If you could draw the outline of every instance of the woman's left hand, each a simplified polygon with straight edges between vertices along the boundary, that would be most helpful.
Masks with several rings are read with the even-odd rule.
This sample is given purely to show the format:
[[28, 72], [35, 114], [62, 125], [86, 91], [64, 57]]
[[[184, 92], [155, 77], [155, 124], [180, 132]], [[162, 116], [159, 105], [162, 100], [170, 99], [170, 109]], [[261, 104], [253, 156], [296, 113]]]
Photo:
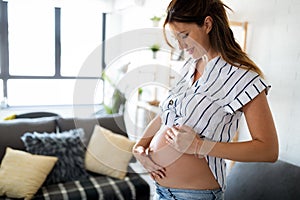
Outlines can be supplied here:
[[199, 138], [194, 130], [188, 126], [184, 125], [183, 125], [179, 127], [173, 127], [167, 131], [167, 133], [165, 136], [168, 144], [174, 148], [178, 151], [182, 153], [192, 154], [196, 154], [197, 152], [197, 147], [198, 149], [201, 145], [203, 141]]

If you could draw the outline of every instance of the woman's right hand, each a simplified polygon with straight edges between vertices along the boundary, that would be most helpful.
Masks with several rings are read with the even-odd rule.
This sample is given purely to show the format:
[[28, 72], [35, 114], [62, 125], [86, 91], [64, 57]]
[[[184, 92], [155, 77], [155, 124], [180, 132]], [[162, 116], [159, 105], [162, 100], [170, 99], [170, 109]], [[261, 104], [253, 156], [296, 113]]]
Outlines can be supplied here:
[[146, 149], [142, 146], [136, 146], [138, 147], [134, 147], [132, 152], [135, 157], [143, 166], [150, 174], [153, 179], [159, 178], [163, 178], [166, 176], [165, 171], [166, 171], [164, 167], [162, 167], [153, 161], [150, 154], [151, 152], [152, 151], [148, 148]]

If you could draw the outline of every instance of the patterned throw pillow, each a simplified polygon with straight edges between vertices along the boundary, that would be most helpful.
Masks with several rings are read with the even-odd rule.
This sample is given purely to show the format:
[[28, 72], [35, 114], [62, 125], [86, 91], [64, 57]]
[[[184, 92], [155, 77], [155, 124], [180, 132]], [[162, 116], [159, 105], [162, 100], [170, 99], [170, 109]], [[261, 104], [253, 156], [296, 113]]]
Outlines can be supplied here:
[[85, 169], [84, 162], [85, 149], [83, 145], [81, 140], [84, 134], [83, 129], [75, 129], [73, 130], [67, 131], [60, 133], [25, 133], [21, 138], [25, 146], [27, 151], [33, 154], [42, 155], [53, 156], [58, 157], [58, 161], [51, 172], [48, 176], [46, 180], [44, 185], [54, 184], [57, 183], [77, 180], [89, 176]]

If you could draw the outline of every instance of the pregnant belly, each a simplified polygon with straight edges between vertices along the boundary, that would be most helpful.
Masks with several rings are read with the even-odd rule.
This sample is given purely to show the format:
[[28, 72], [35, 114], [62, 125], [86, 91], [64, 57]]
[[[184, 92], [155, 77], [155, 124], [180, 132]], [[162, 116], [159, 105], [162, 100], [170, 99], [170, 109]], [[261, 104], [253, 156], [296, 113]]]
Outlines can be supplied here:
[[183, 155], [183, 154], [175, 150], [175, 149], [168, 145], [166, 138], [165, 139], [166, 132], [169, 128], [165, 126], [162, 126], [158, 132], [156, 134], [152, 140], [149, 146], [153, 153], [151, 154], [154, 161], [158, 164], [164, 167], [166, 167], [172, 164]]
[[212, 189], [220, 187], [209, 168], [207, 163], [204, 158], [200, 159], [195, 157], [194, 155], [181, 153], [177, 151], [173, 148], [167, 144], [165, 136], [168, 129], [167, 127], [162, 127], [156, 134], [152, 140], [149, 146], [152, 151], [151, 155], [153, 160], [158, 164], [166, 168], [166, 176], [162, 179], [156, 179], [154, 180], [163, 186], [176, 188], [199, 189]]

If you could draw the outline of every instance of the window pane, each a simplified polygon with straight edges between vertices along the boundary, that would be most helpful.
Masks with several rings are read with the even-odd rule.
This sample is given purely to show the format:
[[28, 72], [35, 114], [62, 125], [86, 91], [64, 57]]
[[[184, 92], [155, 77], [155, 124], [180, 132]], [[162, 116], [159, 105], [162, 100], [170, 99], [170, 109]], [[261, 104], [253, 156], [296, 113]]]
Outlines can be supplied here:
[[[8, 101], [10, 106], [21, 106], [44, 105], [62, 105], [78, 103], [83, 104], [97, 104], [102, 103], [103, 93], [102, 88], [101, 90], [103, 84], [102, 81], [96, 80], [80, 80], [80, 85], [78, 86], [78, 80], [66, 80], [58, 79], [54, 80], [48, 79], [12, 79], [8, 81]], [[80, 95], [74, 93], [74, 91], [87, 98], [84, 99], [74, 99], [74, 95], [77, 98]], [[74, 86], [83, 88], [86, 87], [85, 91], [79, 89]], [[92, 95], [90, 94], [92, 91]]]
[[9, 53], [10, 75], [54, 75], [55, 67], [55, 53], [54, 48], [55, 43], [54, 30], [54, 15], [55, 11], [53, 6], [50, 1], [26, 0], [27, 1], [17, 0], [10, 0], [8, 3], [8, 16], [9, 38]]
[[[84, 6], [81, 4], [72, 3], [66, 5], [61, 8], [61, 74], [65, 76], [77, 76], [83, 64], [90, 54], [101, 44], [102, 36], [102, 12], [98, 9], [92, 8], [88, 5]], [[101, 68], [101, 61], [102, 60], [98, 59], [99, 63], [94, 63]], [[84, 75], [88, 76], [99, 76], [100, 74], [96, 75], [92, 73]], [[99, 53], [99, 58], [101, 55]]]

